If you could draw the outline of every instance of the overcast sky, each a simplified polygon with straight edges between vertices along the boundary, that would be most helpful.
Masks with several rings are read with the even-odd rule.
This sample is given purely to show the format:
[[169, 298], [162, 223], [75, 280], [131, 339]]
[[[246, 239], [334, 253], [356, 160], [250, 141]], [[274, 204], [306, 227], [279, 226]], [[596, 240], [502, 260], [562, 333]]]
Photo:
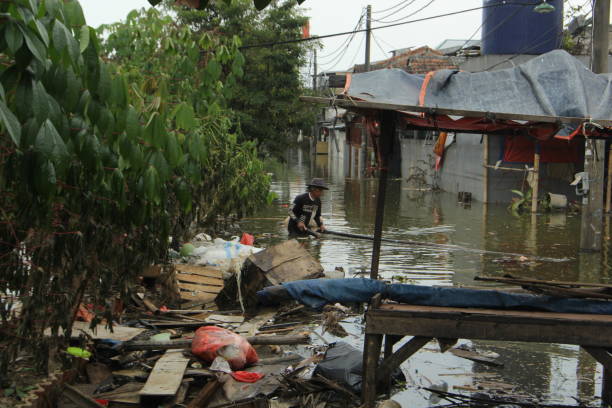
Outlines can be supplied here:
[[[482, 6], [482, 0], [350, 0], [306, 0], [302, 7], [311, 20], [311, 35], [322, 35], [353, 30], [367, 5], [372, 4], [373, 18], [373, 28], [398, 20], [405, 21]], [[434, 47], [446, 39], [466, 39], [472, 37], [480, 39], [480, 31], [474, 33], [480, 28], [482, 12], [478, 10], [453, 16], [373, 31], [374, 40], [371, 46], [371, 57], [373, 61], [387, 57], [390, 50], [394, 49], [427, 45]], [[330, 38], [323, 40], [324, 49], [319, 52], [319, 70], [339, 70], [346, 69], [354, 63], [364, 63], [364, 33], [359, 33], [351, 39], [347, 36]], [[95, 27], [101, 24], [115, 22], [125, 18], [129, 11], [135, 8], [150, 7], [147, 0], [81, 0], [88, 24]], [[386, 12], [383, 11], [400, 3], [404, 5]], [[581, 0], [570, 0], [575, 4], [583, 3]]]

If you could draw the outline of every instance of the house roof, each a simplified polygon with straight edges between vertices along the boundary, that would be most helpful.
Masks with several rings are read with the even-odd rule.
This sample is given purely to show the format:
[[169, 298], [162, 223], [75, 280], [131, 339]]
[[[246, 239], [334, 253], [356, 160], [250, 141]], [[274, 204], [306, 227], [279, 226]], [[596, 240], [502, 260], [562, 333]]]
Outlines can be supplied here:
[[[446, 56], [442, 53], [427, 46], [425, 46], [415, 49], [409, 50], [384, 60], [374, 62], [370, 64], [370, 71], [391, 68], [398, 68], [412, 74], [422, 74], [441, 69], [458, 69], [457, 65], [451, 57]], [[354, 73], [365, 72], [365, 64], [354, 65]]]

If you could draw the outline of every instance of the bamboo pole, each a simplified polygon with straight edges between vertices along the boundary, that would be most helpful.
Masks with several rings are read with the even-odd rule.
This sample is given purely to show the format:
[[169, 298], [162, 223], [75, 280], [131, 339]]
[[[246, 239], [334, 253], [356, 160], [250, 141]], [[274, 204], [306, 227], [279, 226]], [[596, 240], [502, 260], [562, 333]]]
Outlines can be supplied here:
[[483, 176], [483, 203], [488, 203], [488, 195], [489, 173], [489, 168], [488, 170], [489, 162], [489, 144], [488, 133], [483, 136], [483, 165], [484, 169]]
[[532, 202], [531, 209], [532, 213], [536, 213], [538, 209], [539, 188], [540, 158], [540, 148], [539, 143], [536, 142], [534, 157], [534, 162], [533, 171], [534, 175], [532, 189]]
[[612, 149], [608, 149], [608, 163], [607, 182], [606, 201], [606, 205], [605, 209], [608, 214], [612, 209], [611, 207], [612, 205]]

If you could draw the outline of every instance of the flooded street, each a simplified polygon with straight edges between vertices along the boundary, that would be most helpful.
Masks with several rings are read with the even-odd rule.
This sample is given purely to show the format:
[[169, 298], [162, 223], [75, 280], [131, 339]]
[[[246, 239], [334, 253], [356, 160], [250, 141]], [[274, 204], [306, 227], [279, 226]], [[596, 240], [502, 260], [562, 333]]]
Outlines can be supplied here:
[[[383, 237], [458, 245], [470, 248], [555, 258], [571, 258], [566, 262], [522, 262], [516, 257], [383, 243], [381, 252], [380, 269], [382, 278], [389, 281], [427, 285], [484, 286], [473, 278], [479, 275], [499, 276], [507, 273], [542, 279], [610, 283], [608, 238], [603, 242], [607, 249], [601, 254], [578, 254], [580, 214], [553, 213], [538, 215], [533, 223], [531, 215], [513, 217], [504, 205], [483, 206], [479, 201], [467, 206], [458, 203], [454, 194], [414, 190], [405, 180], [390, 180], [388, 188]], [[448, 353], [440, 354], [437, 345], [433, 342], [402, 365], [408, 381], [405, 388], [393, 397], [405, 407], [424, 407], [446, 402], [431, 399], [430, 393], [419, 388], [432, 386], [452, 392], [491, 390], [496, 393], [534, 398], [546, 403], [576, 405], [575, 397], [586, 403], [601, 392], [601, 369], [592, 358], [576, 346], [508, 343], [459, 340], [461, 344], [483, 353], [497, 353], [504, 367], [492, 367], [472, 362]], [[326, 156], [318, 156], [315, 164], [310, 162], [309, 155], [301, 151], [289, 151], [286, 165], [275, 165], [272, 189], [279, 197], [273, 204], [242, 222], [243, 229], [256, 235], [259, 244], [266, 247], [287, 237], [286, 229], [281, 223], [294, 196], [304, 191], [306, 182], [313, 177], [324, 177], [331, 187], [323, 199], [323, 217], [330, 230], [373, 235], [377, 182], [373, 179], [364, 180], [346, 179], [330, 171]], [[372, 241], [327, 236], [319, 240], [309, 240], [306, 245], [327, 271], [341, 266], [348, 277], [368, 276], [371, 256]], [[350, 334], [346, 340], [361, 348], [363, 340], [361, 316], [344, 321], [344, 326]], [[327, 341], [341, 340], [325, 333]]]

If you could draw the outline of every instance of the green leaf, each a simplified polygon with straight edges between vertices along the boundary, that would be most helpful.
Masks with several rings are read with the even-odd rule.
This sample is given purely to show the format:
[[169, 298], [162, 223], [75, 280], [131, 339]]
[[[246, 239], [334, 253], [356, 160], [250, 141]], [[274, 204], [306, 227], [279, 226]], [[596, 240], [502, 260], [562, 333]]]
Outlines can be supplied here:
[[195, 118], [195, 114], [192, 106], [186, 103], [182, 103], [179, 108], [176, 114], [176, 126], [185, 130], [191, 130], [197, 126], [197, 122]]
[[153, 166], [149, 166], [145, 173], [144, 178], [144, 187], [145, 197], [149, 200], [154, 202], [159, 205], [160, 199], [158, 191], [160, 184], [159, 177], [157, 171]]
[[90, 132], [86, 135], [82, 151], [82, 156], [83, 162], [87, 168], [92, 169], [96, 169], [97, 165], [100, 158], [100, 154], [101, 146], [99, 141], [95, 134]]
[[177, 198], [184, 212], [190, 212], [192, 207], [192, 203], [191, 192], [189, 186], [185, 181], [181, 179], [178, 183], [176, 193]]
[[6, 99], [5, 91], [3, 86], [1, 82], [0, 83], [0, 100], [5, 101]]
[[109, 72], [107, 64], [101, 62], [100, 67], [100, 73], [98, 85], [98, 94], [102, 100], [107, 100], [111, 95], [112, 80]]
[[47, 29], [40, 20], [36, 19], [35, 18], [34, 23], [36, 28], [45, 46], [48, 47], [49, 45], [49, 35]]
[[53, 27], [52, 31], [52, 35], [54, 47], [58, 53], [62, 54], [66, 51], [72, 60], [75, 62], [80, 54], [79, 45], [74, 37], [68, 28], [60, 21], [56, 20]]
[[63, 95], [64, 101], [64, 106], [68, 112], [74, 112], [79, 101], [82, 85], [81, 80], [77, 77], [72, 69], [68, 67], [66, 75], [66, 87], [65, 91]]
[[36, 151], [42, 154], [45, 158], [54, 162], [58, 162], [68, 157], [68, 152], [65, 143], [50, 120], [46, 119], [44, 122], [37, 135], [34, 147]]
[[152, 155], [150, 164], [155, 167], [159, 176], [160, 180], [163, 182], [167, 181], [170, 175], [170, 170], [167, 162], [162, 152], [158, 151]]
[[135, 140], [139, 138], [141, 130], [141, 126], [139, 122], [138, 114], [134, 108], [131, 104], [128, 108], [126, 119], [126, 132], [129, 138]]
[[15, 144], [18, 147], [20, 142], [21, 136], [21, 126], [16, 116], [12, 113], [4, 102], [0, 101], [0, 122], [4, 127]]
[[61, 6], [60, 0], [45, 0], [44, 4], [47, 12], [50, 17], [55, 18], [57, 17], [59, 12], [60, 12]]
[[10, 51], [13, 53], [20, 49], [23, 43], [23, 35], [19, 29], [18, 25], [15, 23], [7, 23], [4, 33], [6, 41]]
[[28, 48], [34, 57], [41, 62], [45, 63], [47, 56], [46, 48], [42, 42], [37, 36], [32, 34], [29, 29], [18, 26], [24, 37]]
[[147, 129], [148, 141], [155, 147], [159, 148], [163, 147], [164, 143], [165, 128], [163, 121], [157, 112], [154, 112], [149, 122]]
[[84, 16], [83, 11], [78, 1], [69, 1], [64, 3], [64, 12], [66, 25], [70, 27], [80, 27], [86, 24]]
[[34, 115], [38, 120], [40, 124], [47, 119], [49, 115], [49, 108], [48, 95], [42, 83], [38, 81], [33, 83], [32, 92], [32, 98], [31, 102]]
[[168, 162], [172, 167], [176, 167], [182, 155], [181, 149], [176, 139], [176, 135], [170, 134], [167, 136], [165, 152]]
[[80, 48], [80, 53], [82, 53], [88, 48], [90, 41], [90, 33], [89, 28], [87, 25], [83, 25], [80, 30], [79, 41]]

